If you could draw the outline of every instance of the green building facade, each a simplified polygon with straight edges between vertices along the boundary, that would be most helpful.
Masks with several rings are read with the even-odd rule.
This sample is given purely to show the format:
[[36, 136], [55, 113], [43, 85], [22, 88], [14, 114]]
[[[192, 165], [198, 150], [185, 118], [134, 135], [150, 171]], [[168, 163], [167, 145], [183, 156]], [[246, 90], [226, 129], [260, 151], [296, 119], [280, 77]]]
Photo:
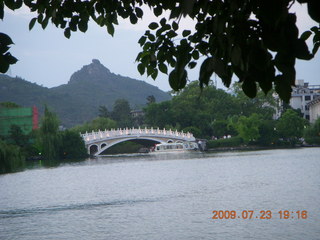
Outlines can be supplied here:
[[16, 125], [20, 127], [24, 134], [28, 134], [34, 129], [38, 128], [38, 112], [36, 107], [13, 107], [15, 108], [8, 107], [4, 107], [0, 106], [0, 135], [3, 136], [8, 136], [12, 125]]

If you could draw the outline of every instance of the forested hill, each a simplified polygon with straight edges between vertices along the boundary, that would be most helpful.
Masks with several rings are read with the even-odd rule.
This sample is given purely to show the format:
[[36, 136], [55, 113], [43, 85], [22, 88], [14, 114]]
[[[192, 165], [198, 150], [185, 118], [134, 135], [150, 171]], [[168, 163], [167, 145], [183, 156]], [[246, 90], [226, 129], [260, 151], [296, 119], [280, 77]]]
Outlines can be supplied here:
[[63, 125], [68, 127], [85, 122], [94, 118], [98, 115], [98, 107], [103, 104], [110, 110], [112, 110], [113, 103], [118, 99], [122, 98], [126, 99], [130, 103], [132, 108], [134, 108], [145, 105], [147, 101], [146, 98], [152, 94], [155, 98], [157, 102], [159, 102], [170, 99], [170, 95], [151, 85], [144, 82], [112, 73], [97, 60], [92, 60], [92, 63], [83, 67], [72, 75], [68, 83], [54, 88], [46, 88], [19, 78], [13, 78], [6, 75], [0, 75], [0, 102], [11, 101], [23, 106], [31, 106], [35, 105], [42, 111], [44, 104], [47, 104], [53, 111], [57, 113]]

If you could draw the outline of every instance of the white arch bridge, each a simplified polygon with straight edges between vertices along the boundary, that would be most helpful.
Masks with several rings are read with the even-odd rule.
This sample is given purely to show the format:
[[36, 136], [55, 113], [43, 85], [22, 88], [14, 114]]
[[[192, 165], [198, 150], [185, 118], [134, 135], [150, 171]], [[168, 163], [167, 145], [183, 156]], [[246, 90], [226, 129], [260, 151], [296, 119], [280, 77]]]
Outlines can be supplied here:
[[131, 140], [138, 140], [136, 139], [145, 140], [149, 140], [154, 141], [159, 143], [180, 142], [195, 142], [195, 139], [192, 133], [187, 133], [163, 129], [164, 130], [150, 128], [150, 129], [145, 128], [143, 129], [139, 128], [137, 129], [133, 128], [129, 129], [128, 128], [124, 129], [116, 129], [100, 131], [95, 132], [93, 131], [89, 133], [81, 134], [82, 138], [84, 139], [85, 145], [87, 149], [89, 154], [97, 156], [109, 148], [119, 143]]

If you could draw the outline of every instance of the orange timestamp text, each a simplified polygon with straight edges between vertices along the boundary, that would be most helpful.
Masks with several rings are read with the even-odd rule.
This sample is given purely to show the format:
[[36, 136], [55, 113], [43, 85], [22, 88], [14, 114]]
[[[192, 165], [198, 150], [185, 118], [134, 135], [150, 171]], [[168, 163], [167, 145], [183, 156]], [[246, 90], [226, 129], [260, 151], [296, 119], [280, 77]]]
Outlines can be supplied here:
[[308, 217], [308, 211], [306, 210], [281, 210], [277, 211], [265, 210], [243, 210], [239, 211], [233, 210], [216, 210], [212, 211], [213, 214], [212, 219], [267, 219], [265, 220], [273, 219], [307, 219]]

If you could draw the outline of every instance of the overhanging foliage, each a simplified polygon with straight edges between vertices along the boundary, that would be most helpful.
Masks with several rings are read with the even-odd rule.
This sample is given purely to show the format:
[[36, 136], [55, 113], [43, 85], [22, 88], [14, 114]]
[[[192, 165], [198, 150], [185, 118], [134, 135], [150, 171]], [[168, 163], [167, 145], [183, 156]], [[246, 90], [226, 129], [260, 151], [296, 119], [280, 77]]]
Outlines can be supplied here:
[[[257, 83], [266, 94], [274, 87], [280, 98], [288, 102], [291, 95], [291, 88], [294, 84], [295, 78], [295, 59], [311, 60], [316, 53], [320, 45], [320, 29], [318, 25], [300, 35], [296, 23], [296, 15], [288, 11], [295, 0], [188, 0], [124, 0], [102, 1], [44, 0], [40, 1], [30, 0], [6, 0], [0, 2], [0, 19], [4, 19], [4, 5], [13, 10], [19, 9], [24, 5], [38, 15], [30, 21], [29, 27], [31, 30], [37, 21], [44, 29], [50, 21], [57, 27], [64, 29], [64, 35], [69, 39], [72, 31], [86, 32], [88, 28], [88, 22], [91, 18], [99, 25], [107, 28], [109, 34], [113, 35], [119, 18], [129, 18], [132, 24], [136, 24], [143, 15], [142, 5], [146, 5], [151, 8], [155, 16], [160, 16], [166, 10], [170, 11], [171, 23], [164, 17], [158, 22], [150, 23], [149, 28], [139, 40], [142, 50], [137, 56], [138, 69], [141, 74], [146, 73], [155, 79], [159, 71], [168, 74], [171, 87], [177, 91], [185, 87], [188, 78], [186, 68], [194, 68], [202, 55], [205, 59], [200, 66], [199, 81], [201, 87], [208, 84], [213, 73], [217, 74], [226, 86], [230, 86], [233, 73], [237, 76], [246, 95], [253, 98], [257, 94]], [[10, 37], [5, 34], [1, 33], [0, 38], [0, 72], [6, 72], [10, 64], [14, 64], [17, 60], [8, 52], [9, 46], [13, 43]], [[297, 0], [300, 4], [307, 4], [309, 17], [320, 23], [320, 0]], [[179, 28], [179, 21], [182, 16], [188, 16], [196, 21], [196, 30], [193, 34], [189, 29], [184, 29], [182, 33], [182, 39], [178, 41], [176, 32]], [[313, 48], [310, 53], [305, 40], [313, 35]], [[169, 74], [168, 70], [169, 66], [174, 68]]]

